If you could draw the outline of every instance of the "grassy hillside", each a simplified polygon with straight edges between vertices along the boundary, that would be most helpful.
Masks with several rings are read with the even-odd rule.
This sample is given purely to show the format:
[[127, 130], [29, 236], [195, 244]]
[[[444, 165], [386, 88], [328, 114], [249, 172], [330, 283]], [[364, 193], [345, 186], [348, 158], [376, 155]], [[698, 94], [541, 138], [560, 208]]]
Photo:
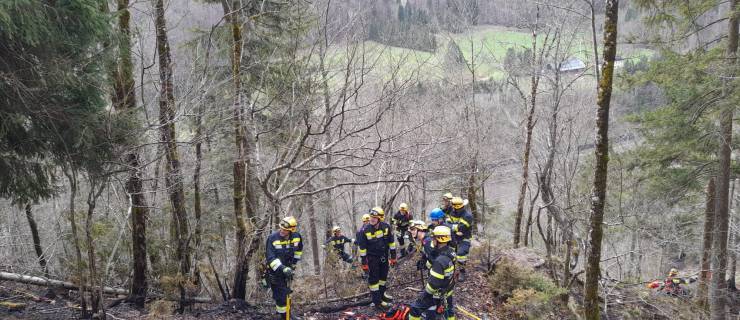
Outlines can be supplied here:
[[[393, 47], [371, 41], [365, 42], [358, 52], [364, 50], [366, 65], [374, 68], [371, 75], [388, 79], [393, 72], [397, 72], [402, 78], [411, 77], [426, 81], [440, 80], [453, 74], [460, 73], [469, 76], [466, 65], [452, 65], [446, 64], [446, 57], [450, 41], [455, 41], [468, 65], [474, 62], [476, 69], [476, 79], [487, 78], [500, 79], [505, 76], [500, 65], [510, 47], [516, 50], [524, 50], [531, 47], [532, 41], [529, 31], [489, 25], [477, 27], [465, 33], [459, 34], [438, 34], [438, 47], [436, 52], [428, 52], [397, 47]], [[562, 45], [568, 48], [568, 56], [577, 57], [585, 61], [590, 66], [593, 59], [590, 39], [584, 35], [574, 37], [569, 44]], [[623, 45], [620, 49], [620, 55], [626, 58], [652, 55], [652, 51], [645, 49], [635, 49]], [[347, 48], [337, 48], [331, 52], [330, 64], [339, 67], [346, 61]]]

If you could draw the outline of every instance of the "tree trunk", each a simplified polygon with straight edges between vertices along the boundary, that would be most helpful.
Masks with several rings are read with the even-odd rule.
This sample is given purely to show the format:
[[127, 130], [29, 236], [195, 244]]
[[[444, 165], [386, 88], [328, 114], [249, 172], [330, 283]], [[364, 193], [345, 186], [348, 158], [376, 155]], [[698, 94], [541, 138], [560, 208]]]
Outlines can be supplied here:
[[179, 265], [178, 273], [180, 278], [179, 285], [181, 300], [179, 312], [183, 311], [185, 300], [185, 289], [184, 285], [188, 280], [190, 272], [189, 229], [186, 209], [180, 160], [176, 140], [174, 87], [172, 80], [173, 75], [163, 0], [155, 0], [156, 17], [155, 22], [160, 80], [159, 116], [161, 139], [164, 144], [167, 163], [167, 172], [165, 181], [173, 211], [173, 221], [176, 245], [176, 254], [175, 258]]
[[421, 209], [420, 212], [421, 214], [420, 219], [422, 220], [426, 220], [427, 200], [426, 178], [427, 177], [423, 176], [421, 177], [422, 183]]
[[[738, 252], [740, 249], [740, 231], [737, 230], [740, 228], [740, 218], [737, 213], [738, 209], [737, 197], [735, 194], [736, 185], [740, 183], [740, 179], [735, 179], [730, 201], [731, 201], [735, 204], [731, 212], [733, 216], [730, 226], [734, 226], [734, 232], [731, 233], [731, 238], [729, 242], [730, 249], [728, 249], [729, 253], [728, 281], [727, 282], [728, 290], [735, 292], [737, 292], [736, 277]], [[737, 304], [731, 310], [732, 314], [737, 314], [738, 305]], [[729, 229], [733, 231], [733, 228]]]
[[47, 261], [43, 251], [39, 234], [37, 224], [33, 215], [31, 203], [27, 203], [25, 206], [25, 212], [28, 223], [31, 231], [33, 242], [35, 252], [40, 266], [45, 277], [49, 277], [49, 273], [47, 265]]
[[604, 208], [606, 200], [606, 192], [608, 172], [608, 140], [609, 112], [612, 89], [612, 84], [617, 44], [618, 0], [606, 0], [604, 34], [604, 56], [597, 100], [596, 130], [595, 145], [595, 170], [591, 200], [589, 250], [587, 257], [586, 275], [584, 299], [585, 319], [594, 320], [600, 319], [599, 298], [598, 292], [600, 272], [601, 249], [603, 233]]
[[[38, 286], [56, 287], [71, 290], [78, 290], [80, 289], [78, 285], [70, 282], [46, 278], [37, 277], [14, 273], [2, 272], [0, 270], [0, 280], [5, 281], [11, 281], [21, 283], [30, 284]], [[128, 293], [128, 290], [109, 287], [102, 287], [101, 289], [105, 294], [116, 295], [124, 295]], [[190, 302], [205, 303], [211, 303], [214, 301], [209, 297], [195, 297], [188, 299]], [[172, 299], [167, 296], [155, 295], [156, 298], [160, 298], [168, 301]]]
[[[128, 178], [125, 185], [126, 192], [129, 198], [132, 229], [132, 248], [133, 264], [132, 269], [133, 273], [129, 299], [139, 308], [144, 308], [148, 287], [146, 278], [147, 266], [146, 231], [146, 222], [148, 214], [148, 206], [143, 191], [143, 185], [141, 177], [141, 168], [138, 150], [132, 150], [124, 156], [126, 163], [130, 169]], [[117, 0], [118, 30], [119, 34], [117, 66], [113, 73], [114, 81], [114, 94], [112, 95], [113, 105], [116, 111], [132, 113], [136, 112], [135, 84], [133, 76], [133, 65], [131, 57], [131, 45], [129, 0]]]
[[88, 265], [90, 280], [91, 305], [93, 315], [97, 314], [99, 319], [105, 319], [106, 317], [102, 287], [102, 279], [98, 276], [95, 249], [95, 240], [92, 235], [93, 216], [97, 200], [104, 189], [105, 183], [100, 181], [100, 187], [96, 187], [95, 178], [90, 178], [90, 188], [87, 201], [88, 207], [85, 225], [85, 232], [87, 244]]
[[712, 238], [714, 225], [715, 207], [715, 180], [712, 176], [707, 185], [707, 191], [705, 205], [705, 218], [703, 236], [701, 267], [697, 289], [697, 299], [699, 304], [705, 307], [708, 307], [708, 286], [711, 273], [710, 274], [711, 264]]
[[477, 233], [477, 225], [480, 220], [478, 204], [478, 198], [477, 194], [478, 188], [477, 178], [476, 175], [478, 174], [477, 157], [477, 151], [473, 159], [473, 163], [471, 169], [471, 173], [468, 182], [467, 195], [469, 202], [469, 206], [471, 213], [473, 217], [473, 222], [471, 225], [471, 229], [473, 233]]
[[[734, 105], [730, 101], [728, 105], [723, 105], [720, 115], [720, 133], [719, 142], [720, 146], [718, 154], [719, 162], [719, 169], [717, 182], [714, 233], [712, 249], [712, 274], [710, 290], [710, 315], [712, 320], [727, 319], [727, 284], [725, 280], [728, 260], [727, 256], [729, 217], [729, 192], [731, 157], [732, 123]], [[729, 12], [728, 37], [726, 55], [728, 66], [727, 70], [734, 70], [736, 66], [736, 55], [738, 43], [738, 27], [737, 6], [738, 0], [731, 0]], [[729, 84], [725, 84], [723, 91], [724, 97], [729, 97], [732, 93]], [[735, 76], [733, 71], [730, 76]]]
[[81, 317], [84, 319], [89, 317], [87, 306], [87, 302], [85, 298], [86, 286], [86, 280], [83, 263], [80, 243], [76, 221], [75, 208], [75, 199], [77, 192], [77, 174], [74, 168], [65, 168], [64, 172], [70, 184], [69, 207], [68, 218], [70, 225], [72, 235], [72, 239], [75, 251], [76, 274], [79, 288]]
[[233, 123], [235, 147], [235, 157], [233, 165], [233, 201], [236, 230], [236, 261], [232, 297], [243, 301], [246, 297], [246, 254], [245, 250], [247, 230], [246, 229], [244, 196], [246, 180], [244, 140], [244, 132], [242, 120], [241, 69], [242, 34], [238, 11], [232, 12], [230, 2], [225, 0], [222, 3], [224, 14], [231, 25], [232, 37], [232, 50], [231, 55], [233, 94]]
[[196, 118], [195, 149], [196, 160], [193, 175], [193, 207], [196, 223], [194, 233], [195, 264], [193, 272], [193, 279], [196, 284], [200, 285], [200, 272], [198, 262], [201, 256], [200, 254], [201, 250], [203, 228], [202, 225], [201, 188], [201, 175], [203, 130], [202, 119], [205, 107], [202, 103], [198, 108]]
[[[319, 70], [322, 78], [321, 85], [323, 98], [325, 123], [328, 122], [333, 113], [335, 108], [330, 102], [329, 77], [328, 72], [325, 66], [325, 61], [329, 44], [328, 42], [327, 25], [325, 22], [322, 34], [324, 38], [320, 43]], [[324, 225], [325, 223], [326, 238], [330, 237], [330, 231], [335, 220], [335, 206], [333, 196], [333, 190], [329, 188], [326, 192]], [[325, 144], [330, 144], [332, 140], [332, 135], [331, 128], [327, 128], [325, 135]], [[334, 185], [334, 177], [330, 174], [325, 174], [325, 182], [327, 186]], [[332, 164], [332, 156], [329, 151], [324, 158], [325, 164], [329, 168]], [[346, 90], [341, 91], [346, 93]], [[327, 10], [329, 9], [327, 4]]]
[[[729, 242], [730, 249], [728, 249], [729, 258], [728, 271], [728, 277], [727, 284], [728, 290], [733, 292], [737, 291], [736, 281], [735, 278], [737, 267], [738, 232], [731, 232]], [[735, 226], [736, 229], [738, 220], [737, 216], [733, 216], [730, 226]]]
[[537, 40], [537, 33], [539, 14], [539, 8], [537, 14], [537, 20], [532, 31], [532, 60], [531, 91], [529, 105], [529, 110], [527, 118], [526, 128], [525, 143], [523, 153], [522, 177], [517, 204], [517, 208], [515, 220], [515, 228], [513, 234], [514, 248], [519, 247], [520, 240], [521, 226], [523, 218], [524, 204], [528, 184], [529, 166], [529, 159], [531, 147], [531, 142], [532, 132], [535, 125], [534, 117], [536, 108], [536, 97], [539, 80], [537, 61], [537, 52], [536, 48]]
[[[310, 243], [312, 251], [312, 256], [314, 268], [314, 274], [318, 275], [321, 272], [320, 257], [319, 234], [317, 230], [316, 221], [317, 221], [315, 203], [312, 195], [307, 195], [305, 203], [307, 207], [309, 218], [309, 229]], [[313, 191], [313, 185], [309, 182], [306, 186], [306, 190], [310, 192]], [[322, 237], [321, 243], [324, 242]], [[331, 230], [330, 226], [327, 230]]]

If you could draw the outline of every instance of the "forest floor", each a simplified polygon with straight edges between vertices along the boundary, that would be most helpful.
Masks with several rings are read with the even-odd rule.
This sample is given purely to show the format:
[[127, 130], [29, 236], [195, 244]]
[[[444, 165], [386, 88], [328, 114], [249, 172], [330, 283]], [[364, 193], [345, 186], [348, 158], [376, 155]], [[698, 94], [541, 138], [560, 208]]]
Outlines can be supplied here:
[[[501, 288], [495, 288], [491, 278], [492, 266], [503, 259], [510, 261], [512, 266], [544, 275], [544, 260], [535, 252], [529, 249], [490, 250], [479, 245], [473, 250], [466, 280], [455, 287], [454, 302], [458, 319], [577, 319], [573, 312], [577, 307], [571, 298], [567, 303], [558, 299], [537, 303], [538, 295], [519, 297], [517, 293], [503, 294]], [[362, 279], [360, 269], [330, 261], [330, 266], [322, 276], [301, 275], [293, 284], [294, 294], [293, 313], [298, 319], [313, 320], [341, 319], [345, 320], [366, 319], [382, 319], [377, 311], [371, 308], [366, 282]], [[106, 310], [107, 319], [169, 319], [178, 320], [201, 319], [273, 319], [273, 305], [268, 290], [255, 289], [250, 297], [251, 304], [224, 303], [196, 304], [181, 314], [173, 314], [175, 303], [161, 300], [148, 303], [145, 312], [125, 303], [120, 303]], [[66, 292], [54, 299], [43, 298], [47, 288], [10, 282], [0, 282], [0, 319], [27, 320], [78, 319], [80, 312], [75, 292]], [[606, 313], [609, 319], [702, 319], [707, 315], [688, 301], [680, 298], [659, 296], [641, 286], [616, 287], [609, 292]], [[397, 267], [390, 269], [388, 293], [394, 297], [395, 304], [411, 304], [419, 295], [422, 288], [421, 273], [414, 268], [418, 256], [412, 255], [399, 260]], [[114, 302], [115, 298], [107, 298], [107, 304]], [[578, 292], [571, 293], [578, 299]], [[737, 297], [732, 303], [738, 303]]]

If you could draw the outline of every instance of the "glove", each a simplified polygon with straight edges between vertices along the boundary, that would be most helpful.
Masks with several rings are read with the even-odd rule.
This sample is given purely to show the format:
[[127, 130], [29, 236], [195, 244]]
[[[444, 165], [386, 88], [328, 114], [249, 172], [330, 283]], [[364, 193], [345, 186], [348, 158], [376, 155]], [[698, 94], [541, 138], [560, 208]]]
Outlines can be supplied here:
[[420, 259], [420, 260], [417, 261], [416, 265], [416, 269], [419, 270], [423, 270], [425, 269], [425, 265], [424, 261]]
[[364, 272], [369, 272], [369, 268], [368, 264], [362, 264], [362, 267], [361, 267]]
[[391, 267], [395, 266], [397, 264], [397, 260], [395, 258], [391, 258], [390, 260], [389, 258], [389, 263]]
[[294, 273], [293, 269], [289, 267], [284, 267], [282, 270], [286, 277], [292, 277]]

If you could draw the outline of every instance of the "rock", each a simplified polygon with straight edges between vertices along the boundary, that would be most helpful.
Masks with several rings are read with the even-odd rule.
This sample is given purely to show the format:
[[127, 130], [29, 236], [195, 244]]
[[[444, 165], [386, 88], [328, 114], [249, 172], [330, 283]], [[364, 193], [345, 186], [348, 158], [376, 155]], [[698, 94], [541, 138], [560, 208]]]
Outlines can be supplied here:
[[535, 269], [541, 267], [545, 264], [545, 260], [536, 252], [528, 248], [519, 248], [517, 249], [510, 249], [504, 250], [501, 254], [502, 257], [504, 257], [517, 264]]

